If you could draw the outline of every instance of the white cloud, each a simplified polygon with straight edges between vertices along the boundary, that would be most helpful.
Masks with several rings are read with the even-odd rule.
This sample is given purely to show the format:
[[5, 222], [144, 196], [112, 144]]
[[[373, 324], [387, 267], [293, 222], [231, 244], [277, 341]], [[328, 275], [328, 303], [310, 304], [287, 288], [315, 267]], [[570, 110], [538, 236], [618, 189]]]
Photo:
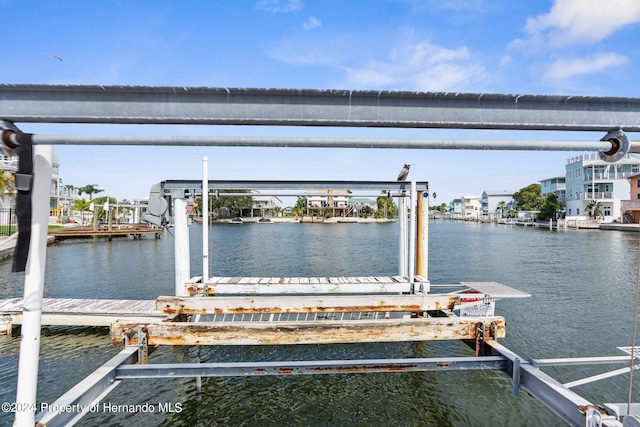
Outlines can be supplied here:
[[610, 68], [619, 66], [629, 62], [629, 58], [623, 55], [612, 53], [599, 53], [588, 57], [576, 58], [563, 58], [550, 65], [545, 73], [545, 78], [556, 79], [566, 79], [578, 75], [595, 73]]
[[265, 10], [271, 12], [277, 13], [282, 12], [293, 12], [302, 9], [302, 0], [260, 0], [256, 5], [257, 9]]
[[527, 20], [526, 29], [528, 42], [541, 42], [547, 45], [563, 45], [577, 43], [593, 43], [601, 40], [628, 25], [640, 22], [640, 0], [555, 0], [550, 12]]
[[396, 89], [431, 91], [458, 90], [472, 79], [482, 74], [485, 70], [480, 66], [472, 63], [469, 50], [464, 46], [457, 49], [447, 49], [428, 42], [421, 43], [406, 45], [393, 50], [386, 61], [372, 61], [362, 67], [349, 67], [349, 80], [350, 86], [370, 87], [375, 86]]
[[313, 29], [318, 28], [321, 26], [321, 21], [313, 17], [309, 17], [309, 19], [303, 24], [303, 28], [308, 31]]

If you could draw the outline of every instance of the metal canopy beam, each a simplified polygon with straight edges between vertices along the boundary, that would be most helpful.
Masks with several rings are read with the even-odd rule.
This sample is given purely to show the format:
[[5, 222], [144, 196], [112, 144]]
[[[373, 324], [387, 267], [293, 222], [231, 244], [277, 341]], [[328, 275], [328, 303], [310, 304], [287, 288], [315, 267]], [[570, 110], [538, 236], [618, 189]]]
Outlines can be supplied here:
[[[209, 180], [209, 189], [212, 190], [353, 190], [373, 190], [406, 191], [410, 190], [410, 181], [296, 181], [276, 180], [270, 181], [236, 180], [232, 181], [228, 180]], [[168, 180], [160, 182], [163, 190], [189, 190], [202, 189], [202, 181], [196, 180]], [[428, 189], [428, 182], [423, 181], [416, 184], [419, 189]], [[341, 195], [337, 193], [333, 195]]]
[[248, 362], [210, 363], [155, 364], [137, 365], [121, 365], [116, 371], [116, 379], [121, 380], [135, 378], [160, 378], [246, 376], [320, 374], [395, 372], [466, 370], [504, 369], [507, 365], [505, 359], [494, 356], [477, 357], [422, 358], [406, 359], [330, 360], [304, 361]]
[[439, 93], [372, 91], [277, 89], [217, 88], [51, 85], [6, 85], [0, 85], [0, 118], [12, 122], [51, 123], [190, 124], [368, 127], [538, 130], [605, 131], [621, 128], [628, 132], [640, 131], [640, 98], [464, 93]]

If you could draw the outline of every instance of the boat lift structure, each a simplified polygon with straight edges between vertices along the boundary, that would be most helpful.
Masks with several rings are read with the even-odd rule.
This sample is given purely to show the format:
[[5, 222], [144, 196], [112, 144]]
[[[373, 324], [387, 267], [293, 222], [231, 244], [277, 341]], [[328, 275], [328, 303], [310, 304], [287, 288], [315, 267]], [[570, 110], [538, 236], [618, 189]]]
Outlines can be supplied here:
[[[401, 207], [401, 229], [398, 277], [236, 278], [210, 277], [204, 261], [202, 276], [192, 277], [188, 265], [186, 198], [199, 187], [203, 199], [210, 195], [206, 188], [246, 188], [248, 184], [210, 182], [203, 166], [203, 183], [166, 181], [153, 187], [149, 210], [155, 222], [164, 226], [172, 216], [175, 233], [175, 295], [157, 298], [155, 310], [167, 317], [158, 322], [130, 323], [118, 321], [111, 325], [112, 341], [124, 344], [124, 350], [54, 402], [50, 407], [74, 406], [79, 411], [35, 413], [48, 206], [48, 190], [53, 144], [134, 145], [176, 145], [446, 149], [596, 151], [604, 160], [613, 162], [632, 152], [640, 152], [638, 144], [629, 141], [625, 132], [640, 132], [640, 99], [476, 94], [202, 88], [0, 85], [0, 146], [6, 153], [16, 150], [35, 164], [22, 166], [16, 179], [22, 202], [34, 214], [19, 224], [23, 243], [15, 255], [25, 255], [25, 287], [16, 407], [30, 409], [16, 413], [15, 426], [71, 425], [123, 380], [138, 378], [273, 375], [499, 369], [512, 379], [514, 397], [522, 388], [570, 424], [578, 426], [640, 426], [640, 417], [632, 404], [604, 404], [590, 402], [570, 389], [574, 386], [637, 369], [636, 345], [621, 349], [627, 356], [532, 360], [522, 358], [497, 342], [505, 333], [505, 319], [487, 311], [464, 315], [465, 306], [484, 307], [501, 298], [528, 296], [505, 286], [491, 282], [438, 285], [429, 283], [424, 254], [418, 249], [427, 236], [428, 224], [422, 217], [419, 201], [428, 194], [427, 182], [349, 183], [348, 188], [372, 186], [388, 190], [409, 203], [412, 218], [405, 220], [407, 210]], [[20, 123], [196, 124], [533, 130], [604, 131], [601, 141], [513, 141], [474, 140], [274, 138], [60, 135], [24, 134], [18, 127]], [[155, 345], [275, 344], [430, 340], [435, 339], [461, 339], [476, 349], [475, 357], [177, 364], [153, 364], [148, 355]], [[541, 370], [548, 365], [623, 364], [623, 369], [563, 385]], [[266, 185], [277, 190], [295, 183], [251, 183], [250, 189]], [[203, 261], [208, 257], [208, 236], [203, 238]], [[302, 185], [335, 186], [335, 182]]]

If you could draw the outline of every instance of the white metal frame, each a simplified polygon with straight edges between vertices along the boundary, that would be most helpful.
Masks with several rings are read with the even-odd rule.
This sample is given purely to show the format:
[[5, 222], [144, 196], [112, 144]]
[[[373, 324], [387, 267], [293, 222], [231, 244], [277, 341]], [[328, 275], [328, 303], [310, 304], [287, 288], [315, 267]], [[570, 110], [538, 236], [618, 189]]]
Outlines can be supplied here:
[[[197, 88], [19, 85], [0, 85], [0, 155], [11, 151], [17, 129], [13, 122], [50, 123], [209, 124], [242, 125], [327, 126], [533, 130], [590, 131], [610, 132], [600, 141], [592, 144], [540, 141], [532, 143], [513, 141], [473, 141], [469, 142], [384, 140], [376, 142], [356, 141], [307, 140], [299, 142], [298, 146], [340, 146], [356, 148], [446, 148], [556, 150], [594, 150], [611, 162], [627, 152], [639, 151], [635, 143], [631, 143], [628, 151], [620, 149], [620, 141], [610, 135], [623, 135], [621, 129], [630, 132], [640, 131], [640, 99], [560, 96], [356, 91], [333, 91], [274, 89]], [[38, 363], [40, 318], [39, 311], [42, 298], [42, 278], [45, 254], [46, 224], [41, 220], [49, 194], [39, 194], [50, 176], [50, 154], [42, 154], [43, 164], [36, 153], [36, 169], [41, 170], [35, 181], [34, 233], [25, 279], [25, 321], [21, 347], [17, 402], [34, 410], [21, 412], [16, 418], [15, 425], [33, 426]], [[615, 416], [601, 416], [594, 406], [497, 343], [486, 342], [492, 351], [503, 360], [491, 359], [491, 363], [506, 363], [505, 371], [512, 376], [515, 395], [521, 386], [573, 425], [622, 425]], [[161, 138], [133, 137], [115, 138], [57, 136], [34, 136], [34, 145], [67, 144], [94, 144], [292, 146], [292, 142], [281, 138], [237, 141], [177, 137]], [[189, 278], [188, 267], [176, 261], [176, 282]], [[111, 371], [134, 353], [127, 346], [119, 359], [108, 363]], [[67, 422], [45, 412], [38, 419], [48, 425]], [[108, 382], [115, 384], [114, 375], [110, 374], [87, 378], [95, 383]], [[80, 395], [92, 402], [86, 387], [72, 392], [73, 399]], [[98, 398], [111, 388], [101, 386]], [[182, 216], [182, 206], [178, 201], [178, 217]], [[179, 217], [180, 232], [185, 231]]]

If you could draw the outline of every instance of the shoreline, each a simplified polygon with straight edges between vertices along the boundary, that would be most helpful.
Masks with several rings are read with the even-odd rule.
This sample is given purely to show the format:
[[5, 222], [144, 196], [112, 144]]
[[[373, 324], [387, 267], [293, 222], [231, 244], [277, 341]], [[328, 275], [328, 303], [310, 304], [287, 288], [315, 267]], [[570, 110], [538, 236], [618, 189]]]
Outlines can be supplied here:
[[[354, 224], [371, 223], [389, 223], [396, 222], [396, 219], [357, 218], [352, 217], [342, 218], [333, 217], [331, 218], [304, 217], [294, 217], [264, 218], [269, 221], [260, 221], [261, 218], [253, 217], [241, 217], [242, 223], [235, 218], [212, 220], [212, 223], [223, 223], [235, 224], [244, 223], [251, 224], [288, 223], [322, 224], [329, 224], [350, 223]], [[193, 218], [194, 222], [202, 223], [202, 218]]]

